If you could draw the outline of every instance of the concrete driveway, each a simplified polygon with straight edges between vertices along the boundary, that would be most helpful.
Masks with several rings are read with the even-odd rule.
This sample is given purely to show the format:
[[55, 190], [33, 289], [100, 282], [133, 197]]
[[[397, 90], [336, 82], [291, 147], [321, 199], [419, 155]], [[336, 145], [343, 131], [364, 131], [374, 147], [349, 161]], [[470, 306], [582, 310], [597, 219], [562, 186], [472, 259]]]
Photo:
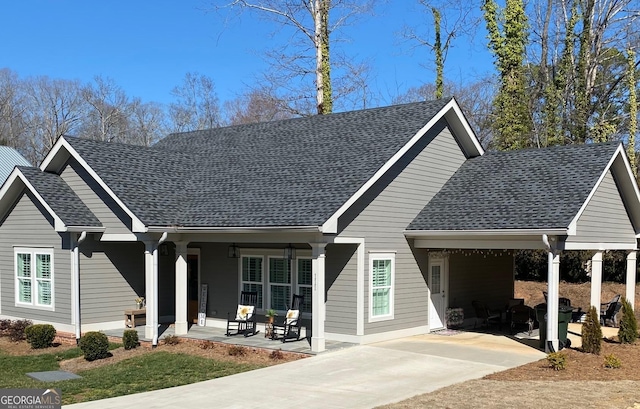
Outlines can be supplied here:
[[275, 407], [334, 408], [371, 408], [378, 405], [395, 402], [447, 386], [534, 361], [545, 357], [545, 353], [503, 336], [467, 332], [449, 336], [428, 334], [373, 344], [353, 347], [292, 362], [190, 385], [66, 406], [70, 408], [129, 408], [133, 407], [156, 408], [271, 408]]

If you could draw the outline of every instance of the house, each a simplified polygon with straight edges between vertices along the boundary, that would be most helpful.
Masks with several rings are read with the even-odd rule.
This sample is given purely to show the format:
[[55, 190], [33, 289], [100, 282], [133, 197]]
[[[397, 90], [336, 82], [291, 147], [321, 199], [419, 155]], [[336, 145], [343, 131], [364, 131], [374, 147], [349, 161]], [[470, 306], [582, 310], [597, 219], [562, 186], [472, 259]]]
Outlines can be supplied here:
[[[485, 154], [454, 98], [327, 115], [172, 134], [151, 148], [65, 137], [59, 139], [39, 168], [16, 167], [0, 190], [0, 316], [52, 323], [60, 330], [74, 332], [123, 328], [123, 310], [132, 308], [136, 297], [146, 297], [146, 337], [157, 343], [159, 322], [173, 322], [176, 334], [185, 334], [202, 307], [206, 326], [225, 326], [228, 311], [235, 311], [241, 290], [258, 291], [258, 314], [270, 308], [283, 311], [294, 293], [305, 295], [302, 313], [311, 323], [307, 330], [313, 351], [323, 351], [326, 339], [366, 343], [427, 332], [446, 327], [445, 309], [461, 306], [470, 317], [472, 299], [503, 305], [513, 294], [513, 248], [546, 248], [549, 253], [549, 308], [553, 310], [558, 284], [558, 263], [561, 250], [585, 249], [594, 251], [594, 290], [598, 285], [598, 261], [606, 249], [621, 249], [629, 251], [628, 286], [635, 286], [635, 253], [640, 225], [640, 195], [621, 144], [604, 144]], [[557, 317], [550, 313], [548, 338], [557, 349]]]
[[6, 180], [15, 166], [30, 166], [30, 163], [19, 153], [14, 149], [7, 146], [0, 146], [0, 185]]

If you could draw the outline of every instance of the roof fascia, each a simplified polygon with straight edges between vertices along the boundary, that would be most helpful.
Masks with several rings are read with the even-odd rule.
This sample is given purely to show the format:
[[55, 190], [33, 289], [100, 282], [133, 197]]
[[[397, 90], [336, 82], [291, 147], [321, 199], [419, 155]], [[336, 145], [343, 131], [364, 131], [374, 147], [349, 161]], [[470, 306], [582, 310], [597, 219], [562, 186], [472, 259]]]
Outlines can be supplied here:
[[563, 228], [559, 228], [555, 229], [525, 229], [475, 230], [405, 230], [404, 235], [409, 238], [432, 237], [465, 237], [472, 236], [476, 237], [483, 236], [541, 236], [545, 234], [549, 236], [556, 236], [567, 235], [567, 229]]
[[37, 191], [20, 170], [16, 166], [0, 191], [0, 204], [5, 197], [12, 189], [11, 189], [18, 180], [28, 189], [43, 207], [54, 219], [54, 228], [56, 232], [63, 232], [67, 231], [67, 227], [62, 220], [53, 210]]
[[348, 209], [399, 160], [441, 119], [446, 116], [446, 119], [453, 131], [454, 136], [462, 148], [467, 158], [483, 155], [484, 151], [476, 136], [462, 112], [455, 98], [453, 98], [435, 115], [399, 150], [353, 195], [332, 215], [328, 219], [322, 226], [322, 232], [336, 234], [338, 226], [338, 218]]
[[[621, 195], [630, 218], [635, 230], [636, 236], [640, 238], [640, 193], [628, 159], [624, 150], [622, 143], [620, 143], [588, 196], [572, 220], [569, 225], [569, 235], [575, 235], [578, 221], [608, 172], [613, 169], [615, 173], [614, 177], [623, 183], [617, 183]], [[613, 165], [622, 163], [619, 167]], [[631, 184], [631, 188], [627, 187]]]
[[120, 199], [99, 176], [87, 163], [80, 155], [68, 142], [64, 137], [60, 137], [47, 156], [43, 161], [40, 167], [41, 171], [59, 171], [59, 169], [52, 169], [55, 167], [54, 160], [63, 148], [73, 157], [77, 160], [80, 164], [91, 176], [123, 210], [132, 220], [132, 232], [136, 233], [137, 232], [143, 233], [147, 231], [144, 224]]

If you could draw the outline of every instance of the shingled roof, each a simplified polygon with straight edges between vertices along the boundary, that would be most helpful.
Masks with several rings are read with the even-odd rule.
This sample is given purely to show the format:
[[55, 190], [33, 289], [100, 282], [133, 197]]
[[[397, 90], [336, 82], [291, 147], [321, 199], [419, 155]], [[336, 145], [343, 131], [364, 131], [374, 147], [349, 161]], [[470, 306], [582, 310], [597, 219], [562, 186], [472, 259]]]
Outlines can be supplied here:
[[170, 135], [151, 148], [70, 138], [66, 140], [120, 199], [147, 226], [225, 227], [320, 226], [335, 212], [451, 100], [447, 99], [265, 123], [252, 124]]
[[620, 143], [612, 143], [575, 145], [505, 152], [489, 152], [482, 156], [467, 160], [408, 226], [408, 230], [434, 231], [567, 228], [585, 201], [609, 163]]
[[18, 169], [36, 191], [62, 221], [67, 226], [98, 227], [103, 226], [97, 218], [84, 204], [72, 189], [63, 181], [59, 175], [53, 173], [43, 172], [39, 168], [18, 166]]

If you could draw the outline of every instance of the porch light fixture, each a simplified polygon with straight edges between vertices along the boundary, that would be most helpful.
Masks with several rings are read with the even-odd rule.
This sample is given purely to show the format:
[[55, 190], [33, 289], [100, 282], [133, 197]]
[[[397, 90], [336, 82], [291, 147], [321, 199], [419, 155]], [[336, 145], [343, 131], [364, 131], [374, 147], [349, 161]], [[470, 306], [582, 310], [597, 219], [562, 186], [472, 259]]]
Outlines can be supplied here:
[[288, 246], [284, 248], [284, 258], [288, 260], [291, 260], [295, 258], [296, 256], [296, 248], [289, 244]]
[[231, 258], [239, 258], [240, 256], [239, 248], [234, 242], [232, 245], [228, 247], [228, 257]]

